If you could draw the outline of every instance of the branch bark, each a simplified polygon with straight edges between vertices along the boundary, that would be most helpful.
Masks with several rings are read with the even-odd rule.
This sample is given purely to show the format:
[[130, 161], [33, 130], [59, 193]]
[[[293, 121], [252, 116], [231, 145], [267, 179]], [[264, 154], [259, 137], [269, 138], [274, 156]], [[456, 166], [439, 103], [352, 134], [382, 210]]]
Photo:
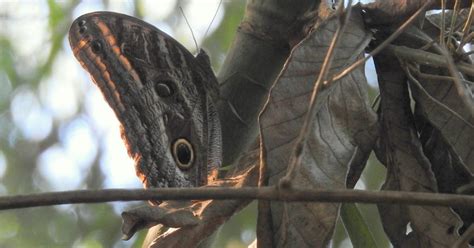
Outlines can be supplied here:
[[130, 189], [79, 190], [22, 195], [6, 196], [0, 197], [0, 210], [67, 204], [90, 203], [100, 203], [114, 201], [134, 201], [157, 200], [205, 200], [214, 199], [219, 200], [238, 199], [253, 200], [257, 199], [262, 200], [267, 200], [301, 202], [348, 202], [371, 203], [398, 204], [444, 206], [468, 208], [474, 208], [474, 196], [470, 195], [450, 194], [405, 192], [401, 191], [376, 191], [354, 190], [349, 189], [331, 190], [304, 189], [296, 188], [281, 189], [274, 186], [266, 187], [244, 187], [240, 188], [226, 187], [176, 188]]

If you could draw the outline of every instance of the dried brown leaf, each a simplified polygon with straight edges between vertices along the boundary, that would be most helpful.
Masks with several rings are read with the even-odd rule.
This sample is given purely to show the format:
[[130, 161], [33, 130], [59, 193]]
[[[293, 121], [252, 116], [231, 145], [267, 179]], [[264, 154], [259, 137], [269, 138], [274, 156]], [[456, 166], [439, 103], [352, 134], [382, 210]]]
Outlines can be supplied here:
[[[425, 61], [407, 57], [399, 57], [411, 66], [409, 72], [410, 86], [414, 98], [417, 103], [417, 114], [429, 125], [440, 131], [443, 138], [455, 159], [459, 161], [472, 176], [474, 163], [474, 143], [468, 142], [474, 138], [474, 97], [472, 91], [473, 83], [463, 79], [467, 75], [463, 75], [455, 68], [461, 64], [451, 64], [453, 71], [442, 68], [438, 68]], [[418, 47], [423, 47], [429, 49], [431, 53], [425, 52], [429, 54], [442, 53], [444, 49], [433, 41], [439, 38], [439, 30], [434, 30], [434, 25], [429, 22], [425, 22], [424, 29], [412, 28], [398, 42], [405, 46]], [[421, 132], [424, 124], [418, 124], [419, 130]], [[448, 60], [440, 55], [436, 55], [444, 61]], [[473, 65], [464, 64], [471, 68]], [[414, 52], [422, 51], [413, 49]], [[457, 42], [452, 42], [451, 46]], [[450, 61], [455, 61], [451, 57]], [[470, 62], [465, 59], [465, 63]], [[446, 155], [450, 157], [451, 153]]]
[[[387, 177], [382, 189], [387, 190], [430, 192], [437, 192], [437, 184], [429, 161], [424, 155], [414, 122], [411, 110], [405, 75], [396, 58], [386, 54], [382, 54], [374, 58], [376, 66], [381, 95], [381, 114], [382, 126], [381, 139], [384, 139], [383, 146], [387, 170]], [[462, 220], [449, 208], [443, 207], [410, 206], [390, 205], [379, 205], [382, 220], [387, 234], [395, 247], [450, 247], [459, 237], [457, 231], [462, 224]], [[406, 236], [408, 222], [414, 230]]]
[[179, 227], [190, 226], [198, 224], [199, 220], [193, 213], [192, 209], [188, 209], [188, 205], [184, 204], [183, 208], [179, 209], [173, 208], [169, 209], [161, 207], [155, 207], [145, 206], [130, 210], [122, 213], [123, 223], [122, 228], [122, 232], [124, 235], [123, 239], [127, 240], [131, 238], [136, 231], [144, 228], [148, 228], [155, 225], [160, 224], [170, 227]]
[[[317, 114], [304, 150], [302, 166], [292, 183], [295, 187], [318, 188], [345, 188], [345, 184], [348, 167], [357, 147], [370, 151], [375, 136], [376, 118], [368, 102], [364, 68], [360, 67], [347, 76], [323, 89], [318, 93], [316, 105]], [[299, 133], [306, 114], [314, 82], [318, 75], [338, 24], [337, 16], [332, 16], [321, 24], [306, 38], [294, 48], [283, 70], [271, 91], [269, 100], [260, 117], [261, 135], [269, 185], [275, 185], [286, 172], [296, 137]], [[321, 247], [329, 242], [338, 213], [339, 204], [327, 203], [300, 203], [262, 202], [262, 206], [267, 208], [268, 216], [258, 216], [265, 220], [267, 232], [271, 237], [258, 232], [258, 241], [267, 240], [264, 244], [276, 247]], [[329, 75], [333, 75], [360, 58], [371, 37], [364, 27], [360, 13], [360, 8], [354, 8], [351, 17], [335, 51], [333, 62]], [[266, 211], [260, 207], [258, 211]]]
[[[473, 83], [466, 80], [469, 76], [463, 75], [458, 71], [455, 64], [452, 71], [427, 66], [420, 62], [406, 61], [405, 63], [411, 64], [409, 72], [410, 86], [414, 98], [417, 103], [418, 113], [432, 126], [441, 133], [442, 138], [447, 144], [451, 155], [462, 164], [470, 175], [474, 176], [474, 143], [470, 142], [474, 137], [474, 106]], [[417, 33], [426, 37], [425, 43], [439, 38], [439, 14], [429, 16], [423, 27], [423, 31], [417, 29]], [[453, 26], [460, 28], [468, 17], [468, 10], [461, 10], [457, 16], [457, 24]], [[432, 49], [435, 52], [441, 53], [443, 48], [434, 43]], [[448, 12], [445, 17], [448, 27], [451, 19], [452, 12]], [[458, 43], [454, 41], [447, 44], [455, 50]], [[452, 57], [451, 59], [446, 58], [447, 61], [455, 61]], [[469, 63], [468, 58], [463, 61]]]
[[[410, 84], [413, 95], [423, 114], [433, 127], [439, 130], [444, 138], [453, 150], [456, 156], [469, 172], [474, 177], [474, 141], [474, 111], [474, 99], [472, 93], [469, 88], [467, 81], [462, 81], [463, 85], [459, 85], [453, 80], [449, 80], [430, 78], [419, 79], [410, 75]], [[417, 74], [422, 77], [420, 73], [415, 70], [412, 74]]]
[[[449, 146], [445, 141], [441, 134], [437, 129], [432, 127], [429, 123], [425, 123], [422, 127], [420, 133], [420, 138], [422, 142], [424, 153], [431, 163], [433, 171], [436, 177], [438, 186], [439, 192], [444, 193], [473, 194], [470, 192], [465, 192], [462, 190], [470, 184], [472, 180], [469, 172], [464, 167], [457, 158], [457, 157]], [[474, 213], [473, 209], [459, 208], [453, 208], [460, 217], [463, 222], [463, 226], [460, 231], [469, 227], [474, 221]], [[422, 115], [417, 118], [424, 118]]]

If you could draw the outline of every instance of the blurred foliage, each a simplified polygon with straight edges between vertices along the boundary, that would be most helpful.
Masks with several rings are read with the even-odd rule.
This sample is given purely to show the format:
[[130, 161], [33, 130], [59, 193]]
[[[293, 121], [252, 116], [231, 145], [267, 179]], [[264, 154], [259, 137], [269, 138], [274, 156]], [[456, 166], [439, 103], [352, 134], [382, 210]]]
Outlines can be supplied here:
[[[72, 84], [77, 95], [77, 103], [69, 115], [55, 115], [46, 102], [50, 100], [45, 92], [66, 58], [73, 60], [67, 40], [67, 32], [74, 17], [81, 13], [74, 14], [80, 4], [90, 4], [93, 10], [110, 10], [112, 5], [124, 1], [93, 1], [85, 3], [76, 0], [62, 1], [46, 0], [42, 2], [22, 3], [8, 2], [1, 2], [0, 13], [0, 195], [7, 195], [49, 191], [63, 189], [53, 183], [50, 176], [39, 168], [41, 156], [52, 148], [65, 146], [64, 136], [68, 127], [79, 120], [84, 122], [94, 136], [94, 141], [102, 145], [91, 146], [97, 149], [92, 158], [76, 177], [82, 180], [79, 184], [79, 188], [99, 189], [105, 187], [105, 182], [112, 175], [101, 166], [105, 150], [101, 139], [105, 138], [91, 122], [84, 98], [89, 92], [86, 88]], [[126, 242], [120, 240], [120, 209], [136, 206], [136, 203], [125, 204], [87, 204], [0, 211], [0, 247], [139, 247], [146, 232], [141, 232], [138, 237]], [[232, 41], [245, 9], [245, 0], [225, 1], [220, 10], [225, 14], [217, 28], [207, 36], [202, 45], [210, 54], [215, 70], [219, 68]], [[251, 205], [232, 218], [220, 231], [220, 235], [216, 240], [215, 247], [245, 247], [255, 239], [256, 215], [256, 202]], [[387, 244], [374, 206], [361, 206], [361, 212], [370, 227], [377, 227], [372, 230], [378, 244]], [[370, 163], [363, 177], [364, 183], [368, 188], [375, 189], [379, 187], [384, 175], [383, 167]], [[46, 35], [42, 38], [26, 34], [27, 40], [19, 40], [14, 25], [35, 25], [39, 22], [45, 22], [44, 31]], [[176, 1], [174, 8], [162, 21], [167, 23], [173, 29], [185, 20], [177, 7], [187, 5], [190, 1]], [[144, 0], [126, 1], [131, 14], [141, 17], [145, 16]], [[343, 228], [339, 223], [333, 245], [337, 247], [344, 247], [349, 243]], [[21, 13], [29, 13], [26, 9], [39, 9], [36, 15], [12, 15], [11, 10], [15, 8]], [[37, 126], [47, 130], [42, 133], [33, 135], [26, 133], [24, 125], [33, 130]], [[20, 48], [23, 42], [31, 41], [40, 43], [37, 47]], [[15, 118], [16, 104], [25, 114]], [[66, 166], [61, 170], [69, 170]]]

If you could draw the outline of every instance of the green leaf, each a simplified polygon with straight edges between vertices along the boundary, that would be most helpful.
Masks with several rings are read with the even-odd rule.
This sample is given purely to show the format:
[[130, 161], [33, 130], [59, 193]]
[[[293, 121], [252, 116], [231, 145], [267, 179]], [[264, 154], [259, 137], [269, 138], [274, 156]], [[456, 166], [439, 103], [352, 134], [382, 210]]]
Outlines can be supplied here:
[[50, 14], [49, 15], [49, 27], [52, 28], [56, 27], [63, 19], [64, 17], [64, 13], [60, 5], [59, 6], [59, 2], [53, 0], [49, 0], [47, 1]]
[[379, 247], [376, 242], [370, 230], [356, 205], [353, 203], [349, 204], [347, 203], [341, 205], [340, 215], [346, 230], [351, 240], [352, 244], [354, 248], [375, 248]]

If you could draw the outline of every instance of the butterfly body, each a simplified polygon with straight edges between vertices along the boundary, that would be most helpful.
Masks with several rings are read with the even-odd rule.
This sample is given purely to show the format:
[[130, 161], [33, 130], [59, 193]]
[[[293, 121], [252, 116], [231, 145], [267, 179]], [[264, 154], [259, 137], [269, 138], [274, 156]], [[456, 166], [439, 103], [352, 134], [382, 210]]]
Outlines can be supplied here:
[[207, 55], [201, 51], [196, 58], [180, 44], [168, 35], [149, 24], [133, 17], [111, 12], [95, 12], [81, 16], [74, 21], [70, 29], [69, 38], [74, 54], [81, 64], [89, 73], [121, 123], [123, 138], [130, 156], [134, 159], [137, 173], [146, 187], [184, 187], [205, 185], [209, 175], [221, 164], [221, 134], [219, 121], [214, 103], [218, 95], [218, 85], [209, 63]]

